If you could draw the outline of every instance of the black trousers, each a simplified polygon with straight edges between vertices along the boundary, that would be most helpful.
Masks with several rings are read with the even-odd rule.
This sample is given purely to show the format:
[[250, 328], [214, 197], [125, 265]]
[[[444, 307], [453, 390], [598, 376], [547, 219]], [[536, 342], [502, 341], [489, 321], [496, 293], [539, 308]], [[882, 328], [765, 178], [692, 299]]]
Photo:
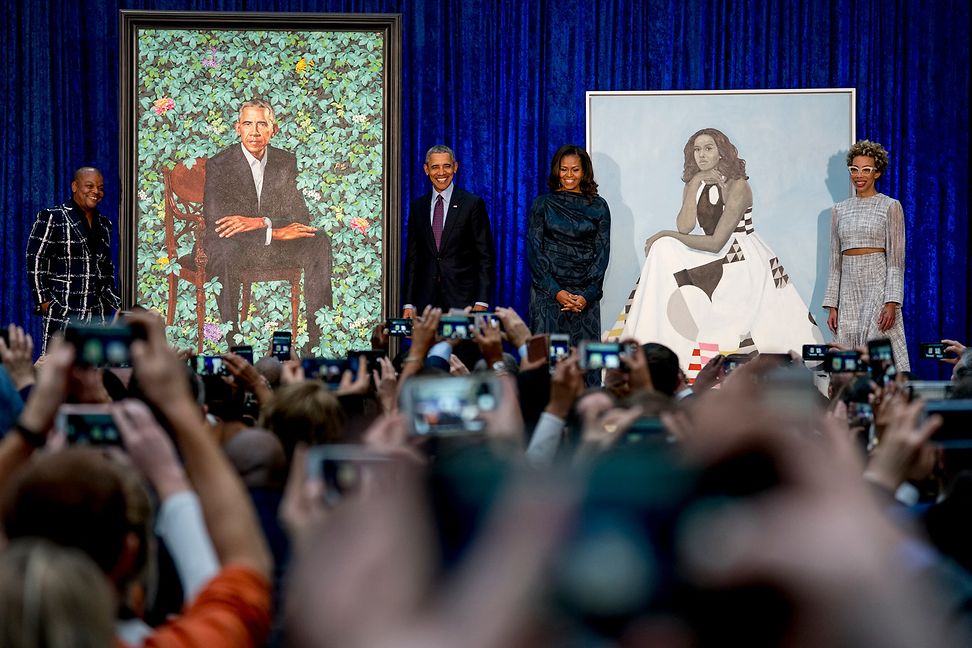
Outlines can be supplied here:
[[315, 313], [323, 307], [332, 305], [332, 289], [331, 285], [332, 257], [330, 239], [319, 230], [314, 237], [283, 241], [272, 241], [268, 246], [250, 236], [237, 241], [233, 238], [214, 241], [207, 246], [209, 275], [220, 278], [222, 289], [216, 300], [222, 321], [239, 322], [242, 281], [242, 273], [246, 270], [257, 270], [299, 267], [303, 270], [304, 282], [304, 301], [311, 343], [316, 344], [321, 333], [316, 321]]

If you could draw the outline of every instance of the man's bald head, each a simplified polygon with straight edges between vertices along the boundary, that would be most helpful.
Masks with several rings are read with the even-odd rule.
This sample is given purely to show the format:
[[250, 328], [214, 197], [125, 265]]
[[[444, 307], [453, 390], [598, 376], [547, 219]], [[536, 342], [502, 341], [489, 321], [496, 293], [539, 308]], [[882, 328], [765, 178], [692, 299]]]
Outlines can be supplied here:
[[91, 166], [82, 166], [75, 171], [73, 177], [72, 182], [80, 182], [83, 178], [85, 176], [89, 174], [94, 174], [102, 178], [102, 174], [99, 169]]

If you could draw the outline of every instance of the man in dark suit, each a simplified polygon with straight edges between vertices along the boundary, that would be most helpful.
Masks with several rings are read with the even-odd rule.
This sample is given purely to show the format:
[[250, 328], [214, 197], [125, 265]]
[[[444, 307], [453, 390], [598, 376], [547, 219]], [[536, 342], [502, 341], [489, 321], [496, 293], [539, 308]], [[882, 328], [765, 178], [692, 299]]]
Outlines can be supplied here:
[[222, 290], [217, 299], [221, 320], [237, 323], [239, 315], [241, 276], [243, 269], [269, 269], [299, 265], [304, 269], [304, 297], [311, 347], [317, 344], [320, 334], [315, 315], [321, 309], [332, 304], [331, 273], [332, 261], [330, 239], [310, 225], [310, 214], [296, 183], [297, 167], [295, 154], [268, 145], [270, 140], [279, 130], [272, 107], [265, 101], [255, 99], [242, 103], [235, 129], [242, 141], [223, 150], [207, 162], [203, 209], [207, 228], [206, 251], [209, 258], [208, 269], [222, 282]]
[[28, 277], [38, 312], [44, 316], [43, 353], [51, 336], [65, 328], [69, 320], [106, 322], [121, 303], [115, 288], [114, 270], [110, 253], [111, 222], [96, 209], [104, 195], [104, 181], [99, 169], [83, 166], [75, 172], [71, 185], [72, 201], [39, 212], [30, 234], [27, 247]]
[[432, 184], [433, 191], [412, 202], [409, 215], [405, 256], [404, 317], [410, 317], [428, 305], [445, 309], [471, 306], [474, 311], [487, 310], [491, 299], [495, 260], [495, 249], [485, 203], [481, 198], [456, 187], [452, 180], [459, 166], [450, 147], [438, 145], [430, 148], [426, 155], [424, 169]]

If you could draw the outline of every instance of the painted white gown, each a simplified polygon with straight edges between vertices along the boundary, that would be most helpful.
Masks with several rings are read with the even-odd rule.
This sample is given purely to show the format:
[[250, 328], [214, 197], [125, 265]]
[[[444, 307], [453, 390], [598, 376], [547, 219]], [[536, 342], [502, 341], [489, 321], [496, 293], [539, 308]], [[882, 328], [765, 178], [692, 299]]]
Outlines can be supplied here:
[[[749, 207], [722, 249], [715, 253], [693, 249], [671, 237], [663, 237], [654, 242], [644, 263], [640, 277], [615, 325], [605, 336], [609, 339], [632, 337], [642, 343], [653, 342], [661, 343], [675, 351], [686, 374], [692, 380], [706, 362], [717, 353], [746, 353], [756, 350], [763, 353], [801, 351], [803, 344], [822, 343], [824, 337], [802, 298], [790, 280], [782, 263], [753, 228], [752, 211]], [[708, 183], [697, 190], [698, 222], [707, 235], [713, 232], [725, 206], [720, 186]]]

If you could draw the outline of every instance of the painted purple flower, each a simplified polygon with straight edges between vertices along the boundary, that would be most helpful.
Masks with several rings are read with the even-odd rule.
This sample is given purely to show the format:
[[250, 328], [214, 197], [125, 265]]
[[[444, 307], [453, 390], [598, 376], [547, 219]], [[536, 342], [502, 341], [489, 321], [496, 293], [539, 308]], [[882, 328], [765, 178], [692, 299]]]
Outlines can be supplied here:
[[203, 330], [204, 338], [209, 341], [216, 343], [220, 342], [223, 338], [222, 330], [218, 324], [208, 322], [204, 324]]
[[201, 63], [204, 67], [215, 68], [219, 67], [220, 63], [216, 55], [217, 55], [218, 51], [216, 47], [209, 47], [209, 56], [201, 59]]

